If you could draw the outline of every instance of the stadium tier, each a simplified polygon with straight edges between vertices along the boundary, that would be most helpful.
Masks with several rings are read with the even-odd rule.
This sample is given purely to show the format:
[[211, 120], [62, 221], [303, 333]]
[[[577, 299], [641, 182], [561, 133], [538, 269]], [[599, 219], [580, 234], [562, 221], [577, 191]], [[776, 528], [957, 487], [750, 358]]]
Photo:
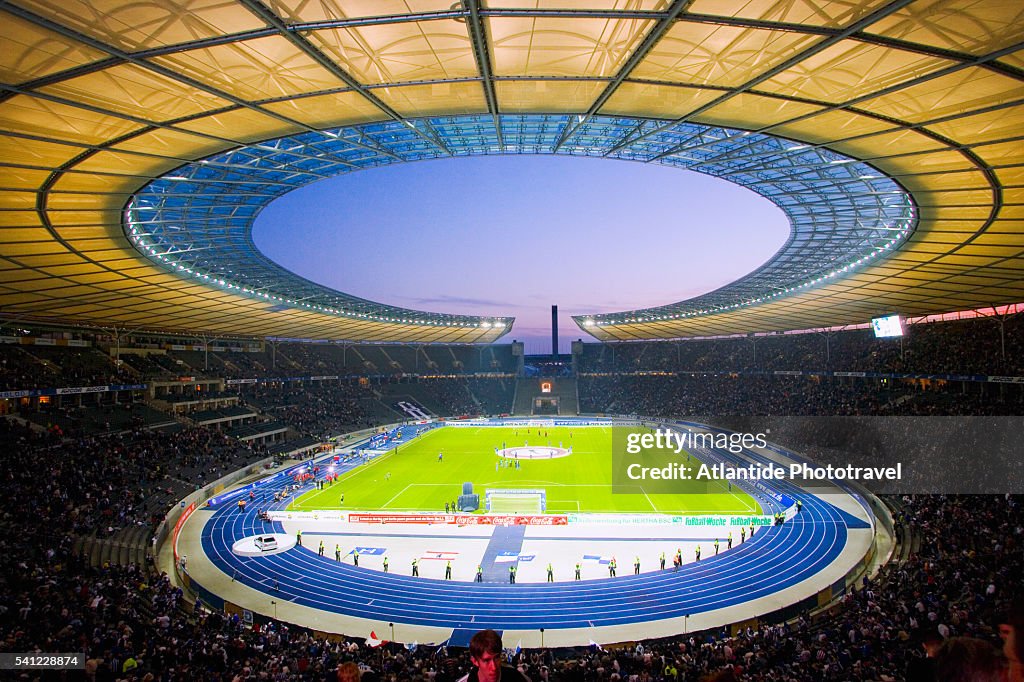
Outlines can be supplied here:
[[[949, 508], [959, 498], [890, 497], [869, 512], [831, 496], [783, 489], [779, 500], [748, 483], [713, 478], [715, 496], [700, 488], [667, 496], [645, 483], [635, 490], [616, 490], [614, 436], [566, 424], [564, 416], [525, 415], [518, 425], [485, 428], [464, 415], [467, 404], [454, 398], [493, 390], [509, 411], [519, 382], [577, 384], [582, 410], [652, 415], [645, 429], [688, 414], [889, 414], [1020, 412], [1020, 388], [962, 372], [957, 363], [1012, 371], [997, 349], [1019, 344], [1018, 316], [1009, 316], [1002, 337], [990, 319], [914, 325], [905, 341], [903, 357], [929, 363], [932, 386], [906, 372], [857, 329], [830, 337], [833, 363], [879, 362], [863, 376], [827, 375], [810, 349], [825, 339], [814, 335], [581, 347], [573, 362], [579, 373], [547, 380], [488, 372], [391, 376], [374, 374], [322, 375], [324, 355], [302, 355], [319, 347], [282, 343], [269, 357], [266, 348], [196, 351], [174, 360], [249, 371], [219, 378], [213, 370], [184, 382], [162, 374], [163, 363], [146, 364], [164, 381], [148, 379], [110, 361], [110, 348], [101, 337], [83, 336], [78, 346], [51, 345], [37, 356], [32, 342], [3, 346], [12, 381], [41, 362], [55, 387], [106, 371], [152, 383], [93, 392], [30, 389], [8, 400], [7, 437], [40, 456], [57, 448], [73, 463], [109, 450], [90, 467], [74, 464], [63, 476], [99, 476], [111, 466], [122, 471], [105, 494], [68, 495], [73, 514], [44, 533], [63, 561], [82, 577], [99, 570], [125, 581], [152, 565], [174, 576], [183, 592], [157, 581], [162, 611], [176, 628], [217, 617], [167, 611], [196, 598], [215, 614], [241, 603], [245, 619], [228, 626], [247, 638], [249, 613], [258, 629], [324, 621], [306, 612], [331, 613], [334, 634], [358, 638], [357, 650], [335, 649], [330, 665], [349, 657], [370, 664], [360, 653], [370, 633], [405, 642], [385, 656], [390, 661], [411, 642], [434, 642], [429, 658], [409, 657], [409, 666], [462, 660], [453, 645], [464, 644], [472, 629], [459, 626], [460, 613], [474, 613], [479, 626], [497, 626], [528, 648], [546, 648], [549, 667], [568, 677], [566, 645], [617, 642], [645, 632], [645, 648], [712, 635], [726, 622], [733, 639], [714, 638], [716, 648], [766, 647], [767, 640], [796, 643], [858, 615], [866, 591], [902, 601], [899, 575], [921, 570], [924, 532], [909, 509]], [[790, 447], [838, 467], [854, 456], [828, 432], [769, 416], [769, 424]], [[476, 599], [515, 604], [516, 593], [475, 593], [471, 591], [544, 587], [550, 564], [553, 591], [535, 598], [553, 606], [584, 588], [602, 596], [579, 613], [566, 608], [488, 612]], [[424, 588], [442, 597], [425, 618], [411, 616], [397, 597], [386, 615], [341, 585], [368, 584], [380, 594]], [[715, 620], [690, 581], [718, 583], [716, 594], [731, 594], [730, 579], [741, 580], [744, 596], [724, 602], [725, 621]], [[285, 599], [298, 587], [281, 577], [295, 569], [328, 576], [333, 595]], [[751, 454], [687, 448], [688, 471], [741, 465]], [[878, 532], [880, 555], [847, 573], [818, 573]], [[890, 440], [898, 451], [917, 451], [921, 445], [897, 431], [867, 439], [873, 423], [855, 427], [859, 442], [877, 458]], [[858, 653], [861, 664], [896, 673], [915, 663], [912, 646], [884, 648], [886, 659]], [[634, 578], [671, 600], [616, 617], [615, 600], [630, 601]], [[241, 492], [190, 517], [173, 552], [180, 501], [214, 501], [227, 490]], [[170, 665], [149, 644], [137, 643], [141, 669], [157, 676]], [[772, 350], [759, 356], [769, 366], [798, 367], [783, 374], [758, 373], [756, 359], [741, 352], [757, 342]], [[790, 591], [813, 588], [787, 604], [759, 594], [751, 585]], [[756, 626], [738, 627], [747, 598], [764, 599]], [[747, 571], [777, 571], [793, 580], [782, 585], [746, 579]], [[246, 540], [270, 532], [276, 537], [274, 553], [247, 548]], [[399, 437], [365, 440], [395, 421], [411, 423]], [[842, 553], [794, 552], [786, 547], [824, 541]], [[461, 510], [467, 481], [480, 498], [477, 512]], [[927, 428], [945, 443], [966, 436], [962, 424], [945, 436], [934, 422]], [[993, 619], [996, 606], [1009, 603], [1010, 593], [997, 588], [1000, 597], [977, 612]], [[999, 562], [998, 576], [1015, 571], [1000, 550], [986, 561]], [[800, 556], [804, 563], [772, 569], [772, 557]], [[1018, 514], [1017, 497], [1000, 497], [1003, 516]], [[701, 658], [672, 655], [674, 666], [695, 666]], [[484, 519], [521, 519], [528, 525], [486, 525]], [[981, 623], [950, 632], [987, 636]], [[463, 427], [430, 428], [455, 414]], [[278, 376], [266, 363], [281, 362], [293, 376]], [[410, 419], [401, 406], [422, 409], [425, 419]], [[912, 639], [923, 635], [908, 622], [899, 624]], [[811, 650], [841, 655], [816, 640]], [[275, 567], [272, 574], [251, 571], [263, 562]], [[1006, 533], [1003, 521], [980, 533]], [[630, 655], [619, 667], [645, 664]], [[812, 585], [824, 579], [830, 599]], [[516, 566], [516, 584], [509, 587], [509, 567]], [[295, 477], [296, 466], [319, 471]], [[206, 546], [194, 533], [219, 539]], [[837, 522], [846, 535], [831, 538]], [[142, 357], [171, 357], [157, 350]], [[117, 656], [96, 665], [127, 661]], [[230, 658], [229, 670], [246, 660]], [[804, 507], [794, 517], [794, 498]], [[1008, 475], [998, 485], [1016, 485]]]
[[[3, 0], [0, 114], [0, 437], [6, 505], [0, 511], [0, 678], [142, 682], [484, 679], [504, 656], [504, 674], [554, 682], [1024, 680], [1024, 505], [1019, 442], [1024, 395], [1024, 277], [1021, 10], [997, 0], [781, 1], [364, 2], [110, 3]], [[572, 303], [573, 319], [584, 337], [569, 354], [527, 358], [504, 303], [490, 303], [467, 259], [418, 254], [466, 282], [454, 297], [416, 280], [404, 302], [365, 299], [350, 277], [339, 291], [296, 274], [258, 249], [252, 225], [279, 197], [317, 182], [367, 169], [395, 200], [407, 189], [387, 180], [398, 164], [486, 155], [592, 157], [702, 173], [754, 192], [780, 210], [790, 230], [776, 252], [737, 280], [667, 288], [625, 311], [626, 291]], [[510, 229], [498, 253], [478, 254], [515, 300], [517, 259], [550, 263], [552, 297], [558, 296], [560, 262], [580, 259], [557, 222], [551, 244], [529, 242]], [[637, 217], [606, 233], [594, 226], [573, 237], [631, 251], [667, 250]], [[378, 266], [372, 279], [392, 279], [403, 238], [367, 249], [339, 232], [339, 247]], [[470, 178], [438, 197], [460, 213], [470, 197], [498, 207], [504, 198]], [[680, 229], [708, 230], [685, 201], [665, 192]], [[443, 225], [416, 225], [446, 254], [458, 239]], [[481, 629], [497, 630], [504, 647], [466, 651]], [[678, 270], [714, 259], [695, 246], [679, 254]], [[604, 186], [605, 200], [627, 206], [644, 199]], [[586, 266], [602, 274], [624, 270], [613, 258]], [[384, 211], [364, 196], [345, 200]]]

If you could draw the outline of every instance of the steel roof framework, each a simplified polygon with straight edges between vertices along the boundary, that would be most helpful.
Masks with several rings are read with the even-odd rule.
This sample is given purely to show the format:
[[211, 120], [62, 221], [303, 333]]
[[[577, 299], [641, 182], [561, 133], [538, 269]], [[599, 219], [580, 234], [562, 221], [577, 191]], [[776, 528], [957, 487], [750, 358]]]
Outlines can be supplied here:
[[[236, 149], [186, 165], [143, 187], [129, 204], [126, 226], [130, 240], [150, 259], [199, 280], [292, 307], [361, 319], [432, 326], [510, 325], [506, 317], [486, 320], [400, 309], [351, 297], [304, 280], [263, 258], [251, 240], [252, 224], [262, 206], [296, 187], [328, 177], [382, 165], [449, 155], [551, 153], [646, 161], [703, 172], [746, 186], [772, 200], [787, 214], [793, 231], [788, 242], [764, 267], [734, 283], [704, 296], [648, 310], [580, 318], [586, 330], [640, 318], [650, 321], [676, 320], [748, 306], [810, 287], [878, 258], [902, 244], [916, 223], [911, 199], [896, 183], [869, 166], [835, 153], [771, 136], [686, 123], [673, 125], [632, 145], [620, 146], [618, 141], [646, 122], [625, 118], [521, 115], [493, 117], [470, 116], [429, 119], [426, 123], [443, 142], [444, 153], [399, 123], [378, 123], [300, 135]], [[369, 148], [352, 146], [350, 140], [372, 141]]]
[[[926, 314], [1023, 300], [1022, 172], [1024, 111], [1024, 8], [1004, 0], [733, 1], [589, 0], [477, 0], [453, 5], [447, 0], [325, 0], [321, 3], [202, 0], [153, 2], [0, 0], [4, 46], [0, 60], [0, 316], [237, 335], [417, 341], [489, 341], [508, 328], [471, 318], [371, 307], [376, 318], [340, 315], [319, 308], [367, 305], [337, 292], [316, 290], [276, 272], [247, 246], [244, 225], [273, 195], [333, 172], [444, 155], [533, 152], [599, 155], [699, 169], [742, 181], [782, 205], [795, 224], [792, 238], [773, 263], [707, 297], [658, 309], [592, 317], [587, 330], [603, 339], [655, 338], [831, 326], [891, 311]], [[189, 268], [202, 260], [201, 249], [226, 248], [242, 260], [217, 265], [257, 285], [260, 296], [216, 284], [142, 255], [124, 227], [129, 201], [162, 186], [161, 219], [139, 213], [133, 226], [166, 246], [170, 215], [186, 205], [195, 224], [223, 222], [225, 235], [187, 244]], [[904, 233], [882, 253], [850, 269], [847, 256], [882, 238], [868, 233], [882, 226]], [[210, 167], [200, 190], [160, 177], [192, 172], [203, 158]], [[793, 286], [804, 269], [817, 271], [809, 286]], [[230, 182], [238, 192], [222, 203]]]

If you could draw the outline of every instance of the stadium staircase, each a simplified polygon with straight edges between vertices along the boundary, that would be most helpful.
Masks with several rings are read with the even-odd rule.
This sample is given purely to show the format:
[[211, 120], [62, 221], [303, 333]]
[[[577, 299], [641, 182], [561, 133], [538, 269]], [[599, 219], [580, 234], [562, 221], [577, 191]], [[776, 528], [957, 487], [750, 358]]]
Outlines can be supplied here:
[[424, 365], [427, 370], [437, 370], [439, 366], [437, 362], [427, 354], [426, 349], [422, 347], [418, 347], [416, 350], [416, 356], [417, 360], [416, 369], [419, 370], [419, 357], [422, 355], [425, 364]]
[[904, 508], [900, 499], [895, 496], [887, 496], [881, 499], [889, 508], [895, 524], [895, 538], [898, 548], [898, 552], [894, 557], [895, 562], [899, 565], [906, 563], [912, 556], [920, 553], [921, 541], [921, 533], [915, 533], [911, 525], [907, 523], [904, 517]]
[[388, 369], [392, 371], [403, 372], [405, 371], [400, 362], [396, 361], [392, 356], [388, 354], [386, 349], [382, 346], [377, 349], [384, 356], [388, 364]]
[[289, 357], [278, 347], [274, 349], [274, 359], [275, 365], [274, 370], [284, 368], [299, 371], [303, 371], [305, 368], [299, 363]]
[[10, 415], [5, 415], [3, 418], [11, 422], [30, 429], [35, 432], [40, 433], [46, 433], [48, 429], [45, 425], [30, 420], [15, 414]]
[[487, 414], [487, 410], [481, 401], [474, 393], [471, 388], [467, 387], [467, 393], [470, 399], [476, 406], [477, 410], [479, 414]]
[[456, 356], [452, 347], [447, 345], [447, 350], [451, 357], [451, 364], [453, 371], [460, 372], [464, 369], [464, 365], [462, 361]]
[[362, 408], [370, 419], [383, 424], [407, 418], [403, 415], [391, 407], [389, 403], [392, 397], [384, 394], [375, 388], [372, 392], [373, 398], [359, 398], [359, 402]]
[[378, 371], [377, 365], [363, 355], [355, 345], [347, 347], [358, 357], [361, 362], [361, 366], [364, 370], [374, 372]]
[[528, 415], [532, 414], [532, 407], [534, 395], [537, 390], [537, 381], [534, 379], [519, 379], [517, 384], [513, 409], [513, 414], [518, 415]]
[[151, 539], [149, 526], [128, 526], [117, 531], [109, 537], [101, 538], [95, 534], [79, 536], [73, 544], [73, 552], [86, 559], [90, 566], [97, 567], [120, 565], [125, 566], [134, 564], [144, 568], [147, 564]]
[[555, 384], [555, 389], [554, 393], [559, 397], [559, 415], [578, 415], [579, 413], [577, 382], [575, 378], [559, 378]]

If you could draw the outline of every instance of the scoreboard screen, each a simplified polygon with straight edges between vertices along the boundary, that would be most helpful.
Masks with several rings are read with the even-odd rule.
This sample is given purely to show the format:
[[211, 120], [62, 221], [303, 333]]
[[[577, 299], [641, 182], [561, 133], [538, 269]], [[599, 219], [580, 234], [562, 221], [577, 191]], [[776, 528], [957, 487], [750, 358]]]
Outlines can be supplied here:
[[877, 338], [899, 337], [904, 335], [902, 323], [898, 315], [884, 316], [886, 317], [873, 318], [871, 322], [874, 333]]

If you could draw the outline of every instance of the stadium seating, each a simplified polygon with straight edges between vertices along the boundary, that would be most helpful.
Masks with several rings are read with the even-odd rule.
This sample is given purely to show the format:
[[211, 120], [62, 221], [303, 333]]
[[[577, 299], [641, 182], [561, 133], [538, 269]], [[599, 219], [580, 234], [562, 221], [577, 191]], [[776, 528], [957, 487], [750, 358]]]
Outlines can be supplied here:
[[[288, 439], [265, 447], [249, 445], [212, 428], [188, 425], [142, 402], [113, 403], [109, 398], [43, 405], [8, 403], [8, 417], [0, 420], [0, 444], [19, 455], [5, 465], [5, 492], [19, 504], [5, 506], [0, 522], [8, 537], [32, 537], [34, 542], [12, 543], [0, 559], [0, 635], [9, 651], [84, 649], [100, 670], [119, 671], [129, 656], [139, 663], [135, 679], [283, 679], [324, 679], [340, 661], [355, 660], [383, 677], [401, 680], [454, 680], [470, 666], [463, 651], [432, 646], [411, 651], [397, 644], [370, 651], [360, 639], [322, 638], [299, 627], [274, 625], [255, 631], [237, 618], [192, 610], [180, 589], [151, 569], [150, 538], [162, 515], [193, 489], [271, 455], [299, 454], [332, 434], [396, 420], [390, 399], [405, 394], [440, 414], [499, 413], [510, 410], [516, 378], [499, 372], [515, 366], [500, 348], [468, 351], [461, 347], [347, 349], [331, 345], [280, 344], [269, 369], [267, 353], [211, 353], [209, 377], [232, 376], [259, 380], [226, 390], [243, 404], [223, 414], [255, 414], [286, 427]], [[994, 641], [995, 613], [1016, 596], [1024, 539], [1024, 506], [1020, 497], [926, 496], [890, 497], [898, 543], [892, 563], [840, 603], [785, 623], [763, 623], [731, 633], [703, 632], [600, 650], [594, 648], [522, 652], [514, 661], [536, 680], [599, 680], [636, 675], [652, 680], [673, 679], [666, 666], [688, 679], [729, 669], [739, 680], [900, 679], [920, 655], [919, 640], [932, 629]], [[1007, 320], [1004, 338], [988, 319], [913, 327], [903, 350], [857, 331], [832, 336], [827, 359], [822, 357], [823, 336], [807, 335], [648, 344], [586, 345], [578, 362], [581, 411], [674, 416], [720, 414], [1021, 414], [1021, 389], [981, 390], [979, 382], [884, 382], [868, 379], [746, 374], [751, 368], [818, 371], [826, 367], [952, 373], [1020, 373], [1021, 325], [1019, 316]], [[52, 346], [36, 354], [10, 344], [0, 348], [0, 375], [8, 388], [73, 385], [84, 380], [108, 381], [118, 375], [105, 352]], [[366, 363], [481, 372], [476, 375], [272, 382], [283, 366], [297, 377], [367, 369]], [[192, 370], [205, 354], [184, 351], [125, 357], [132, 377], [171, 376], [179, 358]], [[192, 640], [190, 656], [174, 654], [182, 639]], [[188, 415], [203, 422], [213, 411]], [[829, 452], [807, 450], [825, 460]]]

